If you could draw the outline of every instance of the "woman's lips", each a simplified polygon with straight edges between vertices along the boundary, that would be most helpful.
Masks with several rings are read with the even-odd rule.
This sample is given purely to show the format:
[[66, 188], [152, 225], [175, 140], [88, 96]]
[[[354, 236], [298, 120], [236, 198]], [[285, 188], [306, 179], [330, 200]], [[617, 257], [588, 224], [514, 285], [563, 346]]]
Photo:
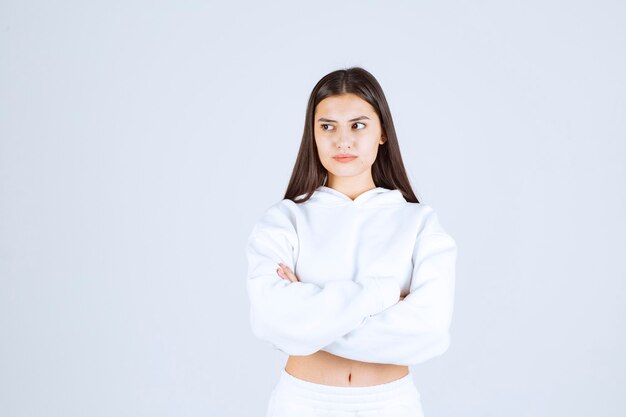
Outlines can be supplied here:
[[349, 162], [357, 158], [356, 156], [352, 155], [339, 155], [332, 158], [340, 162]]

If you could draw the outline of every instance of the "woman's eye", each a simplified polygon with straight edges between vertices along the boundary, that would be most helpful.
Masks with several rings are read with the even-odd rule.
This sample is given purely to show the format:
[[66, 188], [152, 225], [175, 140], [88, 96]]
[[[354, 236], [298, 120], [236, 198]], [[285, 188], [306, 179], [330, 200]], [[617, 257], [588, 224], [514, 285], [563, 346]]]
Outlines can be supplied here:
[[365, 126], [365, 124], [361, 122], [354, 122], [356, 123], [352, 126], [359, 125], [363, 125], [363, 129]]
[[323, 124], [321, 125], [322, 129], [322, 130], [327, 131], [332, 129], [328, 129], [325, 127], [333, 127], [329, 124]]

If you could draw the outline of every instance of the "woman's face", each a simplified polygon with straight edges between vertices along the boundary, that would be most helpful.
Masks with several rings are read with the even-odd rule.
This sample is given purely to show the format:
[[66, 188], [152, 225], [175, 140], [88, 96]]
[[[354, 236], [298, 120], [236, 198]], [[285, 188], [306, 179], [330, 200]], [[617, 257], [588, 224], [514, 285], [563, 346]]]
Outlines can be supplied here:
[[[380, 121], [373, 107], [367, 102], [356, 95], [351, 93], [328, 97], [319, 102], [315, 109], [314, 124], [314, 137], [321, 162], [328, 172], [328, 184], [333, 184], [338, 180], [342, 182], [347, 180], [365, 184], [373, 183], [371, 172], [371, 167], [376, 158], [379, 145], [384, 143], [386, 139], [382, 139], [382, 130]], [[350, 155], [354, 157], [344, 159], [340, 158], [341, 155]]]

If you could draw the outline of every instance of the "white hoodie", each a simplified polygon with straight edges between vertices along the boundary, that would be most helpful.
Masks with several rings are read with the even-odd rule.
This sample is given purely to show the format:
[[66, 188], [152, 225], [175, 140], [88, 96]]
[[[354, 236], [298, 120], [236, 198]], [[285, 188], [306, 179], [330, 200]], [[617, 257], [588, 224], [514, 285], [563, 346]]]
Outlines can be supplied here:
[[[309, 355], [321, 350], [343, 357], [366, 362], [406, 365], [416, 364], [441, 354], [448, 349], [450, 342], [449, 330], [453, 311], [457, 247], [454, 239], [443, 229], [433, 208], [424, 204], [406, 202], [400, 191], [378, 187], [362, 193], [354, 199], [332, 188], [320, 185], [306, 202], [298, 204], [289, 199], [284, 199], [269, 207], [254, 226], [247, 241], [246, 252], [248, 263], [247, 288], [250, 305], [250, 322], [254, 335], [289, 355]], [[281, 261], [294, 271], [300, 282], [291, 282], [280, 277], [276, 271]], [[401, 294], [407, 297], [399, 300]]]

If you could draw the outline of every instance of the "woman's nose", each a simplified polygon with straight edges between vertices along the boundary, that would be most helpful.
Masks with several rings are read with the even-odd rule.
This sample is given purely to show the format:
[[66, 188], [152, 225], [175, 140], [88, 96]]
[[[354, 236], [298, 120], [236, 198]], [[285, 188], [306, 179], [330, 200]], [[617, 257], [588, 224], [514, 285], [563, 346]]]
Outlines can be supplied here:
[[340, 131], [338, 135], [337, 146], [337, 147], [341, 148], [342, 147], [351, 147], [352, 145], [353, 140], [352, 136], [350, 132], [342, 131]]

